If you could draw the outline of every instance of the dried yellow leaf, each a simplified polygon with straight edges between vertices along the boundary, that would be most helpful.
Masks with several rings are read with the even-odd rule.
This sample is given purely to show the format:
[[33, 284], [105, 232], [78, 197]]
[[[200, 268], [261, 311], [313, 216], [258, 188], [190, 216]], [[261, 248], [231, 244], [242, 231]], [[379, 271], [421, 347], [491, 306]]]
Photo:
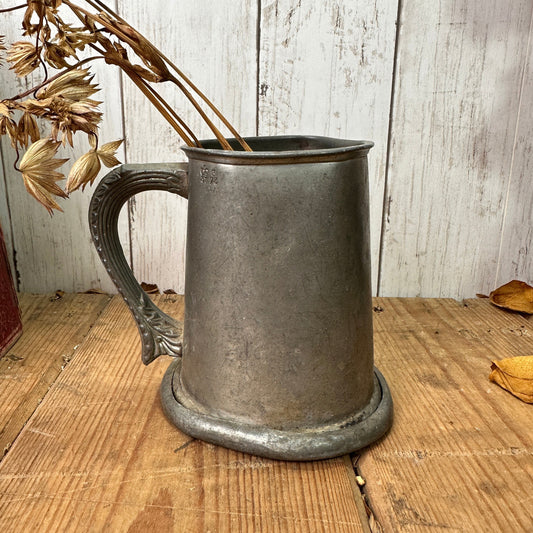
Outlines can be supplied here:
[[43, 57], [46, 62], [50, 65], [57, 69], [67, 68], [69, 65], [66, 59], [71, 55], [70, 51], [56, 44], [52, 43], [47, 43], [44, 47], [44, 52]]
[[82, 191], [88, 183], [92, 184], [100, 171], [101, 165], [98, 155], [93, 149], [79, 158], [74, 164], [71, 169], [67, 179], [66, 188], [67, 194], [82, 187]]
[[63, 174], [54, 170], [67, 161], [67, 159], [59, 159], [54, 158], [60, 144], [51, 139], [40, 139], [31, 145], [23, 156], [19, 167], [27, 190], [31, 194], [52, 213], [53, 209], [62, 210], [52, 196], [67, 197], [66, 193], [58, 186], [56, 182], [64, 178]]
[[118, 140], [107, 143], [97, 150], [97, 153], [101, 161], [106, 167], [111, 168], [120, 164], [120, 162], [115, 155], [117, 150], [120, 146], [124, 140]]
[[5, 36], [1, 35], [0, 36], [0, 52], [2, 52], [6, 50], [6, 48], [4, 42]]
[[526, 403], [533, 403], [533, 355], [529, 356], [521, 356], [508, 358], [498, 361], [493, 361], [491, 367], [491, 373], [488, 378]]
[[96, 134], [100, 120], [101, 122], [102, 113], [94, 110], [94, 106], [99, 103], [86, 99], [77, 102], [58, 97], [47, 98], [48, 108], [44, 116], [49, 117], [52, 123], [51, 136], [56, 141], [61, 133], [63, 144], [67, 141], [72, 145], [72, 134], [79, 130], [89, 134]]
[[66, 190], [69, 193], [81, 187], [83, 190], [87, 184], [93, 184], [101, 168], [101, 162], [108, 167], [112, 167], [121, 164], [115, 156], [115, 153], [123, 141], [122, 140], [114, 141], [105, 144], [96, 150], [96, 135], [90, 135], [89, 137], [92, 149], [77, 160], [74, 164], [67, 179]]
[[25, 12], [22, 25], [25, 30], [25, 34], [32, 35], [41, 29], [41, 24], [32, 24], [31, 21], [34, 12], [37, 16], [37, 18], [41, 19], [45, 16], [49, 21], [53, 23], [54, 19], [53, 15], [61, 4], [63, 0], [32, 0], [27, 2], [28, 6]]
[[40, 139], [40, 135], [37, 123], [34, 117], [29, 113], [25, 112], [19, 121], [17, 128], [17, 138], [19, 142], [22, 146], [27, 146], [29, 141], [34, 142]]
[[514, 280], [506, 284], [491, 292], [489, 296], [491, 303], [497, 306], [510, 310], [532, 314], [533, 314], [533, 287], [524, 282], [518, 280]]
[[89, 76], [89, 71], [86, 69], [75, 69], [64, 74], [51, 82], [39, 90], [36, 94], [38, 99], [43, 99], [55, 96], [59, 96], [66, 99], [78, 102], [86, 99], [95, 93], [99, 91], [96, 84], [91, 83], [93, 76]]
[[18, 129], [15, 121], [11, 117], [11, 111], [5, 101], [0, 101], [0, 135], [8, 134], [10, 138], [12, 146], [15, 148], [17, 144]]
[[74, 27], [66, 23], [57, 28], [57, 32], [55, 40], [60, 47], [74, 55], [76, 55], [76, 49], [80, 49], [83, 50], [86, 44], [92, 43], [96, 42], [96, 36], [91, 27], [86, 28], [80, 27]]
[[14, 70], [17, 76], [23, 77], [29, 74], [39, 66], [39, 58], [40, 48], [36, 48], [33, 43], [26, 41], [18, 41], [13, 44], [9, 50], [6, 58], [8, 62], [13, 63], [10, 68]]

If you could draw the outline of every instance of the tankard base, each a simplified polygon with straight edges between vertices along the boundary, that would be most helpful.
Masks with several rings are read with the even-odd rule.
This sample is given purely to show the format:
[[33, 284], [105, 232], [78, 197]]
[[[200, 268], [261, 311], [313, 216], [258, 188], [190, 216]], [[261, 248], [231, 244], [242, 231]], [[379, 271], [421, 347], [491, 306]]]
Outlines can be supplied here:
[[392, 422], [392, 399], [385, 379], [377, 369], [374, 370], [374, 393], [366, 408], [336, 424], [298, 430], [281, 430], [255, 425], [244, 424], [237, 421], [199, 412], [186, 407], [176, 399], [173, 388], [173, 380], [179, 380], [181, 369], [181, 358], [176, 358], [171, 364], [165, 374], [160, 389], [162, 406], [166, 415], [173, 424], [188, 435], [213, 444], [267, 458], [286, 460], [314, 460], [330, 458], [353, 452], [367, 446], [381, 437], [388, 431]]

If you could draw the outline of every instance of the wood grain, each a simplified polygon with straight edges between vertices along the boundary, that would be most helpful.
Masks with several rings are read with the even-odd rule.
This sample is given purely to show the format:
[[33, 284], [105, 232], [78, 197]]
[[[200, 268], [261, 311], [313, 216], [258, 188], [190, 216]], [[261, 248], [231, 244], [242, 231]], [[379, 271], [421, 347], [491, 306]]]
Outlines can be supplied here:
[[[140, 363], [140, 344], [135, 326], [123, 302], [116, 296], [99, 318], [67, 367], [29, 421], [0, 466], [0, 530], [5, 531], [121, 531], [138, 532], [155, 531], [209, 532], [257, 531], [266, 532], [347, 532], [368, 531], [359, 520], [347, 463], [343, 458], [328, 461], [299, 463], [266, 460], [192, 440], [170, 425], [163, 416], [158, 397], [158, 388], [169, 359], [160, 358], [147, 369]], [[164, 310], [179, 318], [183, 311], [182, 297], [158, 297]]]
[[382, 258], [380, 296], [444, 296], [461, 298], [492, 290], [494, 286], [519, 107], [519, 98], [524, 66], [527, 60], [529, 34], [533, 5], [529, 0], [506, 3], [496, 0], [477, 2], [462, 0], [431, 2], [404, 0], [402, 6], [395, 93], [392, 112], [391, 145]]
[[102, 295], [65, 295], [58, 299], [51, 295], [36, 296], [23, 294], [20, 298], [23, 326], [23, 335], [5, 356], [0, 359], [0, 454], [6, 452], [61, 371], [75, 354], [76, 349], [86, 335], [99, 314], [107, 304], [109, 297]]
[[492, 307], [486, 300], [459, 302], [451, 300], [381, 299], [376, 301], [383, 311], [375, 313], [375, 342], [376, 364], [387, 378], [395, 404], [395, 417], [392, 430], [384, 440], [363, 452], [358, 465], [367, 482], [365, 488], [375, 514], [386, 531], [415, 531], [437, 529], [484, 532], [503, 531], [530, 531], [533, 524], [533, 509], [530, 490], [533, 482], [533, 430], [530, 406], [518, 400], [488, 380], [491, 360], [513, 355], [533, 354], [533, 333], [530, 320]]
[[[377, 266], [380, 240], [384, 183], [395, 38], [395, 23], [397, 12], [397, 1], [377, 2], [354, 1], [318, 2], [303, 2], [295, 0], [270, 0], [261, 2], [261, 16], [258, 127], [261, 135], [285, 134], [322, 135], [344, 138], [372, 140], [376, 145], [369, 153], [371, 239], [372, 259]], [[373, 286], [376, 291], [377, 267], [373, 272]]]
[[[155, 0], [149, 3], [120, 2], [120, 13], [159, 47], [213, 102], [242, 135], [255, 135], [256, 97], [256, 47], [257, 13], [256, 1], [236, 2], [232, 1], [188, 0], [172, 4], [166, 0]], [[130, 206], [131, 233], [133, 268], [139, 280], [157, 284], [161, 290], [172, 289], [182, 294], [184, 288], [185, 237], [187, 206], [186, 201], [168, 193], [147, 192], [137, 196]], [[127, 160], [131, 163], [143, 163], [185, 160], [185, 156], [179, 149], [181, 142], [178, 136], [129, 80], [124, 80], [124, 102], [127, 137]], [[200, 138], [213, 138], [212, 134], [177, 88], [171, 85], [158, 87], [163, 95]], [[213, 121], [220, 127], [219, 120]]]

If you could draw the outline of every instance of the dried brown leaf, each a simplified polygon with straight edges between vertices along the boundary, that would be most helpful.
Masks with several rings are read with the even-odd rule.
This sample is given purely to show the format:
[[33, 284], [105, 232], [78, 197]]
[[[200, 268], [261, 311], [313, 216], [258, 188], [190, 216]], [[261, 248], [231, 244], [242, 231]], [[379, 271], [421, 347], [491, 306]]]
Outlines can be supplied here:
[[31, 145], [23, 156], [19, 167], [27, 190], [31, 194], [52, 213], [54, 209], [62, 210], [52, 196], [67, 197], [66, 193], [58, 186], [56, 182], [64, 178], [63, 174], [55, 170], [68, 160], [55, 158], [54, 157], [60, 144], [51, 139], [40, 139]]
[[107, 292], [101, 289], [97, 288], [91, 288], [93, 289], [88, 289], [88, 290], [83, 292], [82, 294], [108, 294]]
[[72, 134], [79, 130], [89, 134], [96, 134], [98, 129], [98, 125], [101, 120], [102, 114], [94, 109], [96, 103], [87, 99], [75, 102], [59, 97], [52, 97], [48, 107], [48, 111], [44, 116], [50, 119], [52, 124], [51, 137], [57, 141], [61, 134], [63, 145], [67, 140], [72, 146]]
[[159, 290], [157, 285], [145, 282], [141, 282], [141, 288], [148, 294], [159, 294]]
[[[5, 36], [1, 35], [0, 36], [0, 53], [6, 50], [5, 44], [4, 39], [5, 41]], [[0, 56], [0, 64], [2, 58], [0, 54]]]
[[40, 134], [37, 123], [34, 116], [27, 112], [24, 112], [19, 122], [17, 128], [17, 138], [19, 143], [23, 146], [27, 146], [30, 139], [32, 143], [40, 139]]
[[77, 102], [87, 99], [94, 94], [99, 91], [96, 84], [91, 83], [93, 77], [87, 69], [75, 69], [65, 73], [37, 91], [36, 95], [38, 99], [45, 99], [53, 97], [61, 97], [65, 99]]
[[69, 174], [66, 186], [67, 194], [79, 188], [84, 189], [87, 184], [92, 184], [96, 178], [101, 168], [101, 163], [108, 167], [112, 167], [120, 164], [120, 162], [115, 156], [116, 151], [123, 141], [121, 140], [109, 142], [97, 149], [97, 139], [96, 135], [89, 135], [91, 150], [79, 158], [74, 164]]
[[66, 192], [69, 193], [81, 187], [83, 189], [88, 183], [92, 184], [100, 171], [101, 165], [98, 155], [95, 150], [90, 150], [76, 161], [72, 167], [68, 176], [66, 187]]
[[27, 35], [32, 35], [38, 31], [38, 24], [32, 24], [31, 20], [35, 12], [38, 18], [42, 18], [45, 14], [45, 8], [43, 0], [38, 0], [34, 2], [28, 2], [28, 6], [25, 12], [23, 19], [22, 25], [25, 31], [24, 34]]
[[533, 403], [533, 355], [529, 356], [521, 356], [508, 358], [498, 361], [493, 361], [491, 367], [491, 373], [488, 378], [526, 403]]
[[18, 134], [18, 130], [16, 122], [11, 118], [11, 112], [4, 100], [0, 104], [0, 135], [8, 134], [10, 138], [13, 148], [16, 148], [17, 144]]
[[84, 50], [85, 45], [96, 42], [96, 37], [91, 27], [86, 28], [80, 27], [74, 27], [68, 24], [64, 23], [62, 25], [58, 26], [55, 41], [64, 51], [75, 57], [76, 57], [76, 50]]
[[124, 140], [118, 140], [107, 143], [97, 150], [97, 153], [101, 161], [106, 167], [111, 168], [120, 164], [120, 162], [115, 155], [117, 150], [120, 146]]
[[103, 23], [117, 32], [120, 37], [121, 34], [125, 36], [124, 41], [132, 48], [135, 53], [151, 71], [156, 75], [159, 80], [166, 80], [170, 78], [170, 74], [166, 65], [160, 54], [159, 54], [150, 41], [143, 36], [136, 30], [128, 24], [123, 21], [118, 21], [101, 12], [100, 16], [104, 22]]
[[65, 293], [63, 290], [57, 290], [53, 296], [49, 298], [49, 302], [50, 300], [51, 302], [59, 300], [63, 298]]
[[35, 70], [39, 64], [39, 56], [41, 48], [36, 48], [33, 43], [26, 41], [16, 41], [8, 51], [6, 59], [12, 64], [10, 68], [13, 69], [18, 77], [22, 77], [26, 76]]
[[490, 301], [496, 306], [510, 310], [531, 314], [533, 314], [533, 287], [524, 282], [518, 280], [514, 280], [491, 292], [489, 296]]
[[51, 66], [56, 69], [60, 69], [68, 67], [69, 65], [66, 59], [71, 56], [74, 55], [68, 48], [60, 46], [54, 43], [47, 42], [44, 46], [43, 59]]
[[31, 20], [34, 14], [37, 16], [37, 20], [45, 17], [50, 21], [54, 22], [54, 16], [53, 16], [61, 4], [63, 0], [28, 0], [28, 6], [25, 12], [22, 25], [25, 30], [25, 34], [30, 35], [37, 32], [39, 28], [39, 24], [32, 24]]

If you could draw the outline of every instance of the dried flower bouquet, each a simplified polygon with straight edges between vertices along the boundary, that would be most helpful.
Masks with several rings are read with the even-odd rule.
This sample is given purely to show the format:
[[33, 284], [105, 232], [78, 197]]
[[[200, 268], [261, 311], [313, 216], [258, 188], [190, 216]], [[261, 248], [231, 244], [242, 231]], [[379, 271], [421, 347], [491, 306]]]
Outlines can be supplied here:
[[[22, 25], [23, 35], [29, 40], [17, 41], [7, 49], [0, 36], [0, 51], [6, 51], [7, 62], [18, 77], [34, 76], [37, 70], [43, 77], [28, 90], [0, 101], [0, 135], [7, 134], [17, 154], [15, 168], [21, 172], [26, 189], [52, 213], [54, 209], [61, 210], [54, 197], [67, 197], [69, 193], [94, 181], [103, 164], [109, 168], [119, 164], [115, 154], [122, 140], [99, 144], [98, 126], [103, 117], [98, 108], [100, 102], [91, 98], [99, 90], [90, 69], [92, 62], [102, 59], [108, 64], [118, 66], [133, 82], [163, 116], [188, 146], [201, 146], [196, 136], [179, 115], [153, 87], [160, 82], [169, 82], [177, 86], [202, 117], [224, 149], [231, 150], [229, 143], [207, 114], [212, 112], [240, 143], [243, 149], [250, 151], [249, 147], [235, 129], [213, 104], [163, 53], [100, 0], [83, 0], [87, 9], [69, 0], [28, 0], [23, 4], [0, 10], [0, 14], [17, 9], [24, 10]], [[59, 147], [67, 143], [73, 146], [73, 134], [80, 131], [88, 136], [91, 148], [72, 165], [64, 190], [57, 183], [65, 177], [58, 169], [68, 160], [56, 157]], [[44, 119], [50, 123], [50, 135], [42, 139], [36, 119]], [[79, 25], [67, 24], [60, 16], [68, 9], [78, 19]], [[27, 148], [21, 159], [20, 151]]]

